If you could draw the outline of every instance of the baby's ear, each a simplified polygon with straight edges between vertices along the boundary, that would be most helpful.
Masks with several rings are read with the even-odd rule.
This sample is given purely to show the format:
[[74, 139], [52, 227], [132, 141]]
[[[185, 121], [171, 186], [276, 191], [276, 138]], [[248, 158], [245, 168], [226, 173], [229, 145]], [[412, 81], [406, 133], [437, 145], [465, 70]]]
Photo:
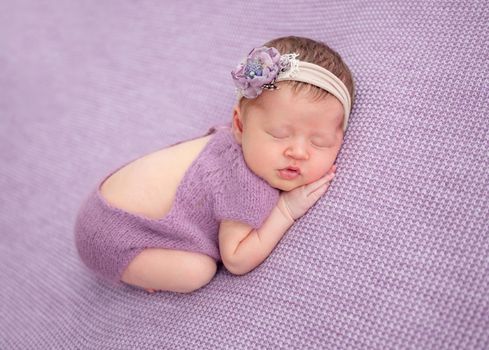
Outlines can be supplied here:
[[234, 107], [233, 112], [232, 131], [237, 143], [241, 145], [242, 144], [242, 140], [243, 126], [241, 110], [239, 106], [239, 104], [238, 104]]

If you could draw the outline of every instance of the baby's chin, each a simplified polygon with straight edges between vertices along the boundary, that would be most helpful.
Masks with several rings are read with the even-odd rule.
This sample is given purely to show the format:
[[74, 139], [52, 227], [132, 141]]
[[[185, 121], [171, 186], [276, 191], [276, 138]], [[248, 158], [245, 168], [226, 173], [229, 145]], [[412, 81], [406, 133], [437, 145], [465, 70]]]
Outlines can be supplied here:
[[270, 186], [271, 186], [279, 190], [284, 192], [288, 192], [303, 185], [302, 183], [298, 183], [291, 181], [282, 181], [284, 182], [280, 182], [272, 183], [268, 182]]

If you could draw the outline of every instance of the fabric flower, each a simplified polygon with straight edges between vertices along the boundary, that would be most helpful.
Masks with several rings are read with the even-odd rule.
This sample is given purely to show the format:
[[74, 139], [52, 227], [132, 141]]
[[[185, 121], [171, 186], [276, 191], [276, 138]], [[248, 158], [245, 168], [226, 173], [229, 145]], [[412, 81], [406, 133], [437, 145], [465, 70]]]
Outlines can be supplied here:
[[264, 85], [274, 82], [281, 69], [280, 60], [281, 62], [281, 55], [277, 49], [264, 46], [262, 47], [254, 48], [242, 62], [231, 73], [234, 82], [240, 94], [247, 98], [255, 98], [261, 94]]

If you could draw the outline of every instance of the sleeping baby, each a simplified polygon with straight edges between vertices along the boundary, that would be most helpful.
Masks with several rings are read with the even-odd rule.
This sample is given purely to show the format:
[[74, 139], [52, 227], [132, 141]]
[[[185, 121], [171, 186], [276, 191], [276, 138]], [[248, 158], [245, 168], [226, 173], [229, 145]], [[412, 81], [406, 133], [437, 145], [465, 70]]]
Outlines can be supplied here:
[[262, 263], [270, 254], [292, 224], [307, 212], [327, 190], [336, 170], [334, 163], [342, 144], [354, 96], [354, 86], [351, 72], [338, 54], [323, 43], [306, 38], [292, 36], [275, 39], [252, 50], [231, 73], [238, 96], [230, 124], [214, 127], [201, 137], [178, 143], [131, 161], [112, 171], [98, 183], [80, 207], [75, 224], [75, 241], [80, 258], [95, 274], [116, 285], [127, 284], [152, 292], [161, 291], [188, 293], [205, 286], [214, 277], [220, 261], [231, 274], [246, 274]]

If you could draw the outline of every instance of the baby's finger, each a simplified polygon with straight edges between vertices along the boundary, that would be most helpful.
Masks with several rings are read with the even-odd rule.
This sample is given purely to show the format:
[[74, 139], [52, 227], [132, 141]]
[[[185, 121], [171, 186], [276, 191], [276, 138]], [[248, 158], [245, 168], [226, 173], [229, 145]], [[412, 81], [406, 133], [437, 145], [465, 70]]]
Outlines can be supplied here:
[[327, 175], [332, 173], [336, 173], [336, 169], [337, 169], [336, 165], [332, 165], [330, 169], [327, 171]]
[[330, 173], [316, 181], [312, 183], [307, 185], [305, 189], [308, 196], [319, 188], [333, 179], [335, 175], [334, 173]]
[[309, 198], [312, 198], [314, 201], [315, 202], [326, 192], [329, 187], [330, 183], [328, 182], [327, 182], [314, 191], [309, 195]]

